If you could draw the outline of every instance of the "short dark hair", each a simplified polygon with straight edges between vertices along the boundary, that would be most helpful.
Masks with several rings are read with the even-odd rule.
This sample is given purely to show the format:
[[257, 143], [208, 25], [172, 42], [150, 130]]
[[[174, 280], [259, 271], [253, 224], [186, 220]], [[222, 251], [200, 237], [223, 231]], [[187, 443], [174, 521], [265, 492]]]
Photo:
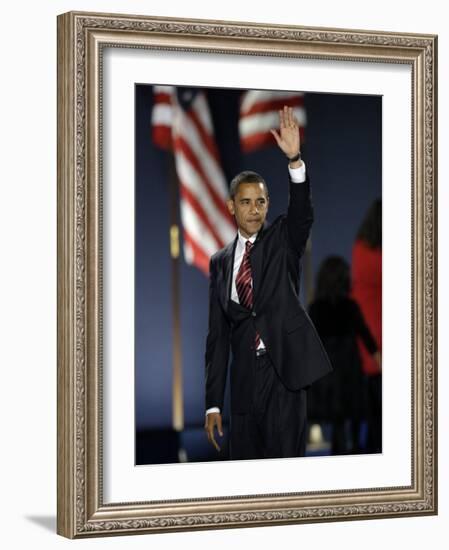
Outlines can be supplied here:
[[234, 200], [235, 196], [237, 193], [239, 185], [245, 183], [262, 183], [264, 187], [266, 194], [268, 198], [268, 188], [266, 183], [263, 177], [259, 174], [253, 171], [247, 170], [241, 172], [235, 176], [232, 180], [230, 184], [229, 192], [230, 198]]

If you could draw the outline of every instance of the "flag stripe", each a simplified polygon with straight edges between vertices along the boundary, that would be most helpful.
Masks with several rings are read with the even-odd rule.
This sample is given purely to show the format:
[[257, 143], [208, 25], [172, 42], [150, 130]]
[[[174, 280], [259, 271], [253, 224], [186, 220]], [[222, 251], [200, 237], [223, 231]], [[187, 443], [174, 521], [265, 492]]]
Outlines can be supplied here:
[[[208, 107], [206, 96], [203, 92], [197, 96], [196, 101], [192, 105], [192, 111], [188, 112], [194, 112], [195, 116], [202, 127], [204, 127], [207, 132], [207, 134], [212, 136], [214, 133], [212, 121], [211, 114]], [[214, 146], [215, 148], [215, 141]]]
[[[277, 111], [269, 111], [271, 112], [261, 113], [244, 117], [240, 119], [239, 124], [240, 133], [244, 136], [255, 133], [266, 132], [270, 135], [269, 130], [272, 129], [279, 128], [279, 116]], [[301, 108], [295, 108], [293, 111], [298, 120], [300, 126], [304, 126], [306, 121], [305, 118], [305, 111]]]
[[190, 145], [182, 138], [178, 137], [175, 141], [175, 149], [177, 152], [176, 158], [178, 170], [184, 174], [187, 169], [185, 166], [185, 159], [190, 164], [192, 172], [188, 175], [190, 176], [195, 173], [202, 182], [196, 182], [189, 180], [193, 187], [197, 187], [204, 195], [206, 200], [211, 199], [216, 209], [221, 215], [221, 217], [228, 220], [229, 225], [233, 226], [232, 218], [222, 197], [217, 193], [216, 186], [213, 186], [211, 181], [205, 169], [197, 155], [191, 150]]
[[166, 126], [171, 128], [173, 116], [173, 110], [171, 104], [165, 103], [158, 103], [156, 107], [153, 110], [152, 115], [152, 119], [153, 125], [161, 125]]
[[209, 274], [209, 265], [210, 257], [208, 253], [203, 249], [197, 241], [190, 236], [188, 230], [184, 229], [183, 233], [185, 254], [190, 260], [188, 263], [196, 265], [207, 277]]
[[279, 111], [285, 105], [292, 107], [294, 114], [298, 120], [300, 128], [301, 141], [304, 141], [304, 131], [303, 129], [306, 124], [306, 115], [304, 107], [304, 94], [301, 92], [287, 92], [256, 90], [249, 90], [242, 95], [240, 105], [239, 129], [241, 145], [244, 152], [250, 152], [269, 145], [275, 145], [276, 141], [270, 130], [279, 128]]
[[172, 149], [172, 138], [171, 129], [167, 127], [161, 126], [153, 126], [152, 136], [153, 142], [159, 147], [163, 149], [170, 150]]
[[153, 90], [155, 95], [156, 94], [164, 94], [164, 93], [171, 96], [175, 88], [171, 85], [154, 85]]
[[286, 101], [292, 98], [297, 97], [302, 97], [304, 93], [293, 91], [284, 91], [262, 90], [249, 90], [242, 96], [240, 106], [241, 104], [241, 112], [246, 112], [250, 110], [254, 104], [264, 102], [272, 101], [278, 99], [283, 99]]
[[208, 179], [213, 185], [218, 194], [225, 201], [227, 197], [227, 185], [226, 180], [220, 166], [216, 161], [214, 157], [210, 155], [207, 149], [205, 149], [201, 136], [196, 129], [190, 118], [179, 112], [179, 108], [174, 118], [173, 128], [175, 145], [178, 137], [184, 138], [184, 141], [189, 143], [189, 147], [192, 152], [201, 162], [204, 172], [208, 174]]
[[172, 149], [172, 133], [171, 129], [173, 117], [173, 108], [171, 104], [171, 99], [173, 91], [173, 87], [161, 86], [154, 86], [154, 104], [152, 112], [152, 138], [155, 145], [163, 149]]
[[187, 186], [183, 184], [182, 179], [181, 182], [180, 192], [182, 199], [189, 203], [189, 204], [196, 214], [201, 220], [208, 229], [215, 239], [221, 249], [225, 244], [222, 239], [219, 233], [216, 229], [210, 218], [204, 210], [202, 206], [196, 198], [190, 191]]
[[285, 105], [292, 107], [302, 107], [304, 103], [303, 97], [296, 95], [292, 97], [268, 99], [264, 101], [260, 101], [253, 103], [249, 105], [245, 109], [241, 108], [241, 115], [246, 117], [252, 115], [269, 111], [276, 111], [276, 115], [279, 110], [282, 110]]
[[177, 169], [182, 186], [187, 188], [192, 195], [202, 206], [202, 208], [213, 225], [217, 226], [222, 236], [220, 240], [226, 243], [233, 239], [235, 235], [235, 225], [224, 203], [220, 202], [214, 191], [207, 182], [205, 182], [197, 172], [195, 168], [194, 164], [191, 160], [195, 161], [195, 157], [189, 158], [182, 154], [178, 154], [176, 158], [176, 163]]
[[198, 216], [195, 211], [187, 201], [181, 198], [180, 204], [181, 206], [181, 217], [184, 228], [188, 228], [189, 233], [193, 239], [200, 243], [205, 252], [211, 255], [219, 249], [218, 243], [207, 227]]
[[187, 116], [191, 122], [194, 126], [200, 137], [203, 143], [214, 160], [218, 165], [220, 162], [219, 153], [215, 142], [211, 135], [207, 133], [206, 129], [202, 125], [198, 117], [196, 112], [191, 111], [187, 113]]

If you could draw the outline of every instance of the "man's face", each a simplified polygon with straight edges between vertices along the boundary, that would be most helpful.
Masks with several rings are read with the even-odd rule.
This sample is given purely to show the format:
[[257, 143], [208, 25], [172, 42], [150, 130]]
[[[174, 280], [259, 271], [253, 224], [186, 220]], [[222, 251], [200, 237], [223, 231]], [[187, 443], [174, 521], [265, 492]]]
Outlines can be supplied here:
[[230, 212], [235, 218], [240, 231], [244, 237], [248, 238], [259, 231], [263, 225], [268, 211], [269, 201], [263, 183], [241, 183], [233, 200], [231, 199], [227, 200], [227, 205]]

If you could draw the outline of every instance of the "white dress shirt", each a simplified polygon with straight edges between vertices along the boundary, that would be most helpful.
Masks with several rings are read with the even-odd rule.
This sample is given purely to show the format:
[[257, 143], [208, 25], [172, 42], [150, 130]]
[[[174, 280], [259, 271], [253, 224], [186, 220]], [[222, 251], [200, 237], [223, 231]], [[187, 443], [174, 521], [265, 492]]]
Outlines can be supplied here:
[[[238, 295], [235, 281], [245, 252], [246, 242], [248, 240], [253, 243], [256, 239], [257, 233], [246, 239], [238, 229], [238, 238], [234, 254], [233, 270], [231, 292], [231, 299], [235, 302], [239, 303]], [[306, 171], [304, 161], [299, 168], [292, 168], [288, 166], [290, 177], [293, 183], [303, 183], [306, 178]], [[220, 412], [219, 407], [212, 407], [206, 410], [206, 414], [213, 412]], [[261, 338], [257, 349], [264, 349], [265, 346]]]
[[[242, 235], [238, 229], [238, 239], [234, 254], [233, 272], [232, 279], [231, 294], [231, 298], [235, 303], [240, 303], [236, 286], [236, 278], [240, 268], [245, 253], [246, 247], [246, 242], [249, 241], [254, 245], [258, 233], [253, 234], [250, 238], [247, 238]], [[264, 349], [265, 346], [261, 338], [257, 349]], [[252, 278], [251, 280], [251, 288], [252, 286]]]

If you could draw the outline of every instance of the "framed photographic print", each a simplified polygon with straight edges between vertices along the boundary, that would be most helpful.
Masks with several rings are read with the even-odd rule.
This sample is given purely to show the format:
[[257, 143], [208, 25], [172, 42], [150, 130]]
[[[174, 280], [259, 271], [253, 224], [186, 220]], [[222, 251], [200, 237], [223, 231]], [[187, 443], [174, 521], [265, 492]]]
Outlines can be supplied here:
[[[71, 12], [58, 16], [58, 534], [72, 538], [138, 533], [435, 514], [437, 510], [436, 370], [437, 366], [436, 103], [437, 36], [109, 14]], [[211, 326], [209, 305], [215, 290], [213, 255], [234, 243], [229, 266], [237, 264], [237, 230], [259, 224], [248, 236], [288, 227], [294, 197], [310, 186], [313, 205], [313, 225], [302, 241], [300, 270], [288, 286], [302, 306], [281, 328], [288, 335], [276, 353], [272, 329], [278, 311], [264, 307], [258, 291], [275, 273], [269, 265], [291, 265], [279, 246], [272, 247], [277, 261], [253, 266], [254, 305], [230, 323], [233, 336], [250, 316], [259, 335], [255, 357], [266, 357], [279, 366], [308, 326], [308, 341], [316, 338], [334, 370], [317, 382], [302, 381], [307, 399], [302, 453], [238, 455], [229, 433], [237, 426], [235, 397], [244, 384], [237, 376], [235, 346], [220, 381], [220, 403], [209, 400]], [[261, 193], [269, 202], [265, 227], [258, 205], [245, 221], [230, 183], [236, 174], [250, 170], [265, 177]], [[222, 418], [221, 437], [213, 429], [220, 451], [206, 437], [207, 411]], [[357, 316], [333, 308], [335, 285]], [[300, 160], [284, 145], [292, 134], [299, 136]], [[297, 371], [306, 370], [306, 352], [297, 360]], [[376, 284], [376, 307], [365, 305]], [[231, 270], [227, 273], [228, 297], [233, 301]], [[360, 250], [360, 240], [376, 244]]]

